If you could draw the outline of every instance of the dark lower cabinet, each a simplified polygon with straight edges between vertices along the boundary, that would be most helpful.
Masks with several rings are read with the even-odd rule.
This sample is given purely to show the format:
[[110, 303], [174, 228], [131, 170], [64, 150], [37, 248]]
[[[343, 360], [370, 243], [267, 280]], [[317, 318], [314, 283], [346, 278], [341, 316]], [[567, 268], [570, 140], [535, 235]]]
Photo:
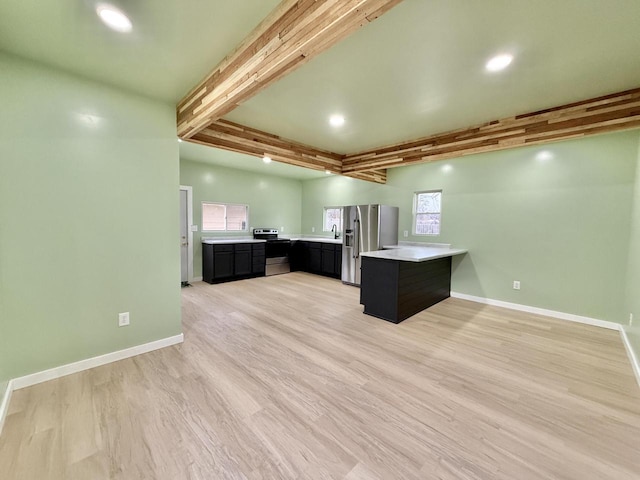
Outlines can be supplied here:
[[309, 257], [308, 270], [312, 273], [321, 273], [322, 268], [321, 249], [321, 244], [317, 242], [309, 242]]
[[427, 308], [449, 297], [451, 280], [451, 257], [441, 258], [423, 262], [409, 262], [368, 257], [362, 257], [362, 275], [360, 293], [360, 303], [364, 305], [364, 313], [395, 323], [398, 323]]
[[213, 258], [214, 256], [213, 279], [215, 280], [219, 280], [231, 278], [234, 274], [234, 260], [233, 245], [214, 245], [214, 251]]
[[337, 278], [341, 278], [342, 252], [342, 245], [338, 244], [308, 241], [294, 241], [290, 251], [290, 259], [291, 271], [303, 271]]
[[250, 275], [252, 272], [252, 257], [251, 244], [236, 244], [234, 250], [234, 276], [241, 276]]
[[335, 251], [334, 244], [322, 244], [321, 251], [321, 268], [322, 274], [331, 276], [335, 276]]
[[289, 253], [290, 269], [292, 272], [297, 271], [307, 271], [308, 268], [305, 262], [308, 258], [308, 242], [300, 241], [293, 241]]
[[262, 243], [258, 244], [252, 244], [252, 260], [251, 273], [254, 275], [260, 276], [265, 274], [266, 263], [265, 252], [265, 244]]
[[265, 272], [265, 244], [238, 243], [240, 244], [203, 244], [203, 280], [211, 284], [220, 282], [252, 277], [257, 276], [263, 276]]

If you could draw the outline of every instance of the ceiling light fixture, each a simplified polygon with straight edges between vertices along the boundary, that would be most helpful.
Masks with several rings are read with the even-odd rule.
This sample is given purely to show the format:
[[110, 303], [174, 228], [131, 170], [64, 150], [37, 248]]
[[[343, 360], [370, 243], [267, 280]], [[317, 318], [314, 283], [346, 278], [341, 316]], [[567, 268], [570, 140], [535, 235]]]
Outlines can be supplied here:
[[272, 159], [268, 156], [265, 155], [262, 159], [264, 163], [269, 164], [267, 163], [271, 163]]
[[511, 64], [513, 57], [511, 54], [502, 54], [495, 56], [488, 61], [485, 66], [487, 71], [494, 72], [501, 71]]
[[327, 170], [325, 170], [325, 174], [327, 175], [331, 175], [332, 173], [331, 171]]
[[345, 120], [344, 116], [335, 114], [337, 115], [333, 115], [329, 118], [329, 122], [331, 126], [335, 127], [339, 127], [345, 124]]
[[543, 150], [539, 152], [538, 152], [535, 157], [537, 161], [544, 162], [551, 160], [554, 156], [553, 153], [547, 150]]
[[97, 14], [108, 27], [116, 31], [123, 33], [129, 33], [132, 29], [132, 24], [128, 17], [120, 10], [108, 4], [99, 4], [96, 9]]
[[178, 138], [178, 142], [181, 143], [184, 141], [180, 138]]

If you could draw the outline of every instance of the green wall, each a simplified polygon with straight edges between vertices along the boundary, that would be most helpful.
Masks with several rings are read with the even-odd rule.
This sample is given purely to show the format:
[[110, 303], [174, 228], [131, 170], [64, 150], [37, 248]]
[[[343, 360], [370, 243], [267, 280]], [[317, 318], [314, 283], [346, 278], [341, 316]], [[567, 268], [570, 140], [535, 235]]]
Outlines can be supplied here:
[[202, 201], [245, 204], [249, 205], [249, 226], [253, 228], [266, 227], [284, 228], [284, 235], [300, 233], [302, 190], [301, 181], [292, 179], [221, 167], [209, 164], [194, 162], [182, 157], [180, 164], [180, 184], [193, 187], [193, 223], [198, 225], [198, 232], [194, 234], [193, 242], [194, 246], [193, 273], [194, 277], [202, 277], [202, 254], [201, 237], [246, 236], [251, 234], [247, 232], [215, 233], [202, 233], [201, 207]]
[[[0, 381], [179, 334], [181, 330], [179, 277], [178, 208], [179, 164], [173, 107], [5, 56], [0, 54], [0, 239], [0, 289], [1, 319]], [[131, 326], [118, 328], [118, 312], [131, 312]]]
[[[626, 315], [624, 324], [624, 329], [635, 352], [636, 358], [640, 359], [640, 143], [638, 149], [635, 188], [633, 199], [633, 208], [631, 222], [631, 231], [629, 247], [629, 257], [626, 288]], [[633, 323], [629, 324], [629, 313], [633, 314]]]
[[[410, 236], [399, 240], [441, 242], [468, 249], [470, 254], [455, 259], [451, 290], [467, 294], [618, 322], [628, 317], [624, 307], [624, 284], [629, 243], [631, 209], [639, 135], [637, 130], [556, 143], [540, 147], [526, 147], [389, 170], [387, 185], [379, 185], [338, 176], [303, 182], [303, 234], [322, 227], [322, 206], [364, 203], [384, 203], [400, 207], [400, 231], [408, 230], [411, 234], [413, 191], [443, 189], [442, 234], [436, 237]], [[518, 291], [512, 289], [513, 280], [521, 281], [522, 289]], [[549, 158], [539, 155], [543, 150]]]

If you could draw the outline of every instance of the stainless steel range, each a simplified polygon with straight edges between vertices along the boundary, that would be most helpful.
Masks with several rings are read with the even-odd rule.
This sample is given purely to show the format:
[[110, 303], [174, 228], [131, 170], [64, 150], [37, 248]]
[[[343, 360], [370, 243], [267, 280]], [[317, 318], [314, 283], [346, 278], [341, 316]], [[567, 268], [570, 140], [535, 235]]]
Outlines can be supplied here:
[[278, 230], [270, 228], [257, 228], [252, 231], [254, 239], [266, 240], [266, 268], [265, 275], [268, 276], [290, 272], [289, 253], [291, 242], [289, 239], [284, 239], [278, 238]]

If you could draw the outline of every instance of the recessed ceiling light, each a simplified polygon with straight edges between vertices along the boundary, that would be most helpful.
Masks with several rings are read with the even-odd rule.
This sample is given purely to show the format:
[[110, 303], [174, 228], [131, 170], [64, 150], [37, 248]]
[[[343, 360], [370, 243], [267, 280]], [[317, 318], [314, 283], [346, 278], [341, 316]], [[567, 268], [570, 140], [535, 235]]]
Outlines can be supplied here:
[[178, 138], [178, 142], [181, 143], [184, 141], [180, 138]]
[[333, 115], [329, 118], [329, 122], [331, 126], [335, 127], [339, 127], [345, 124], [345, 120], [344, 116], [335, 114], [337, 115]]
[[101, 19], [109, 28], [122, 33], [126, 33], [132, 31], [132, 24], [128, 17], [120, 10], [110, 5], [104, 4], [99, 4], [95, 10]]
[[491, 72], [495, 72], [500, 71], [506, 68], [512, 61], [514, 57], [510, 54], [500, 54], [490, 59], [486, 64], [486, 69]]
[[331, 171], [327, 170], [325, 170], [325, 174], [327, 175], [331, 175], [332, 173]]
[[553, 153], [547, 150], [543, 150], [539, 152], [538, 152], [535, 157], [537, 161], [544, 162], [550, 160], [554, 157]]
[[264, 163], [268, 163], [267, 164], [271, 162], [273, 160], [270, 157], [265, 155], [262, 159]]

